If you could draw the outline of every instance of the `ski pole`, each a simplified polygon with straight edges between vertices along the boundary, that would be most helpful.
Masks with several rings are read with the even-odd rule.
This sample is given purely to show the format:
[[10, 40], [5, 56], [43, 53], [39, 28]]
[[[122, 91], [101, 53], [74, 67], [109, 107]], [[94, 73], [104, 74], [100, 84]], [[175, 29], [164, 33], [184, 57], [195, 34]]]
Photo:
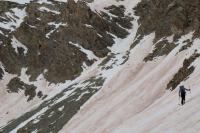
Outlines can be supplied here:
[[190, 97], [191, 98], [192, 98], [191, 93], [191, 87], [189, 85]]

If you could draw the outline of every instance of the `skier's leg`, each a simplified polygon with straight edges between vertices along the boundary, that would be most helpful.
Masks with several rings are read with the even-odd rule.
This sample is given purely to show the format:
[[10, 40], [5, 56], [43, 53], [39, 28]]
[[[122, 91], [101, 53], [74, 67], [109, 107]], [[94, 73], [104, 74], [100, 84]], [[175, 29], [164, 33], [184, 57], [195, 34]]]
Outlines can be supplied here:
[[185, 96], [184, 94], [182, 100], [183, 98], [183, 104], [185, 104]]
[[182, 95], [181, 97], [181, 105], [183, 105], [184, 104], [183, 97]]

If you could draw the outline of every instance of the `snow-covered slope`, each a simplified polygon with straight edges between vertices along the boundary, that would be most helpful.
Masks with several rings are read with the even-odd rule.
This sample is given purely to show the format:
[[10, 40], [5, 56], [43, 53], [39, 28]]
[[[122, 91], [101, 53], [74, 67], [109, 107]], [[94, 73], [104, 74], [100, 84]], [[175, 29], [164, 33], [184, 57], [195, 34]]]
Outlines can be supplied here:
[[[0, 44], [2, 51], [8, 49], [9, 57], [17, 56], [11, 59], [18, 63], [13, 71], [12, 63], [9, 62], [10, 58], [4, 56], [4, 53], [0, 51], [0, 78], [3, 77], [0, 81], [0, 132], [51, 132], [74, 133], [117, 133], [174, 132], [196, 133], [200, 131], [200, 115], [199, 111], [200, 89], [199, 90], [200, 62], [200, 40], [198, 36], [197, 23], [197, 19], [188, 15], [189, 21], [185, 30], [182, 26], [182, 21], [186, 21], [182, 16], [181, 21], [173, 17], [174, 12], [183, 15], [179, 6], [180, 3], [167, 0], [163, 3], [158, 0], [153, 1], [137, 0], [87, 0], [83, 1], [63, 0], [52, 0], [54, 1], [42, 0], [35, 1], [29, 0], [4, 0], [14, 2], [11, 9], [5, 9], [2, 16], [5, 16], [0, 23], [0, 29], [2, 45]], [[181, 84], [191, 89], [191, 93], [187, 93], [186, 103], [183, 107], [179, 105], [178, 89]], [[194, 19], [195, 23], [194, 28], [192, 23]], [[155, 16], [159, 19], [152, 20]], [[168, 21], [162, 21], [166, 19], [171, 19]], [[165, 24], [167, 28], [161, 26]], [[27, 33], [32, 34], [30, 37]], [[167, 7], [163, 9], [163, 5]], [[186, 6], [189, 12], [189, 7]]]
[[[193, 91], [187, 95], [186, 105], [180, 106], [180, 100], [178, 96], [178, 87], [173, 91], [166, 90], [166, 86], [168, 83], [183, 65], [183, 61], [191, 56], [195, 53], [199, 53], [199, 39], [194, 39], [192, 47], [179, 53], [182, 46], [185, 45], [185, 41], [189, 39], [192, 40], [193, 35], [192, 31], [186, 35], [183, 35], [180, 39], [175, 42], [177, 45], [168, 55], [159, 57], [149, 62], [145, 63], [143, 60], [148, 54], [152, 52], [154, 48], [153, 41], [156, 35], [153, 33], [144, 37], [130, 52], [128, 61], [115, 72], [111, 74], [111, 78], [107, 81], [99, 92], [89, 100], [73, 118], [69, 122], [63, 129], [61, 132], [64, 133], [68, 132], [75, 133], [86, 133], [90, 132], [95, 133], [131, 133], [135, 132], [140, 133], [147, 133], [151, 132], [162, 133], [176, 132], [195, 133], [200, 132], [200, 107], [199, 103], [200, 95], [199, 83], [200, 67], [199, 65], [200, 59], [196, 59], [191, 65], [195, 65], [195, 71], [185, 80], [180, 83], [181, 86], [182, 84]], [[127, 43], [132, 43], [137, 36], [132, 36], [130, 40], [128, 39]], [[132, 28], [136, 30], [137, 26]], [[130, 3], [128, 0], [125, 2]]]
[[180, 104], [177, 90], [173, 91], [173, 92], [165, 90], [167, 83], [178, 70], [181, 66], [184, 59], [188, 57], [195, 49], [199, 49], [198, 38], [194, 43], [197, 45], [187, 51], [181, 53], [177, 55], [176, 54], [180, 47], [178, 47], [167, 56], [159, 58], [155, 61], [144, 64], [142, 60], [148, 52], [150, 52], [152, 48], [152, 41], [154, 36], [152, 33], [141, 43], [131, 51], [130, 58], [120, 70], [116, 73], [113, 76], [97, 94], [82, 107], [78, 114], [76, 114], [64, 128], [62, 132], [72, 132], [77, 133], [82, 132], [109, 132], [126, 133], [135, 132], [186, 132], [195, 133], [199, 131], [200, 117], [199, 108], [200, 110], [199, 101], [200, 92], [198, 87], [199, 83], [198, 77], [199, 73], [199, 68], [198, 64], [199, 60], [195, 61], [196, 70], [187, 81], [183, 81], [181, 84], [192, 89], [192, 93], [188, 93], [187, 97], [186, 106], [177, 105]]

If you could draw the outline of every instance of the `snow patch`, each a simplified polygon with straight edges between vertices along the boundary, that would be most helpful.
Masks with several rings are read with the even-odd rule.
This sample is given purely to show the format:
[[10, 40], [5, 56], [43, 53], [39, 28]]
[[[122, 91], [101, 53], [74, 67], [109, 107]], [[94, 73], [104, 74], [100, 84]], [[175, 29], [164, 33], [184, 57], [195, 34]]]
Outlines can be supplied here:
[[[45, 3], [47, 4], [51, 4], [53, 3], [49, 0], [37, 0], [37, 3], [41, 4]], [[33, 1], [34, 0], [32, 0], [32, 1]]]
[[5, 1], [16, 2], [14, 3], [22, 4], [31, 3], [29, 2], [33, 0], [3, 0]]
[[39, 11], [46, 12], [51, 12], [58, 15], [61, 13], [59, 12], [54, 10], [50, 10], [50, 9], [45, 7], [41, 7], [40, 6]]
[[69, 0], [56, 0], [54, 1], [63, 2], [67, 2]]
[[25, 16], [26, 18], [26, 13], [25, 8], [21, 9], [17, 8], [13, 8], [12, 10], [11, 8], [11, 11], [5, 13], [5, 16], [10, 19], [9, 20], [7, 23], [7, 21], [5, 22], [0, 22], [0, 27], [4, 29], [6, 29], [12, 31], [13, 31], [19, 27], [24, 20]]
[[64, 107], [63, 105], [62, 107], [58, 108], [59, 111], [63, 111]]
[[73, 43], [74, 42], [69, 42], [70, 44], [80, 49], [80, 51], [87, 55], [87, 58], [90, 60], [98, 60], [99, 59], [93, 52], [82, 47], [81, 45]]
[[18, 49], [18, 48], [22, 48], [24, 51], [23, 50], [24, 55], [27, 55], [28, 49], [27, 47], [20, 42], [13, 36], [11, 44], [13, 48], [14, 48], [16, 53], [19, 54]]
[[67, 24], [68, 23], [61, 23], [49, 22], [48, 25], [53, 25], [55, 28], [48, 33], [46, 34], [46, 38], [49, 38], [51, 34], [55, 32], [60, 26], [65, 26], [66, 28]]

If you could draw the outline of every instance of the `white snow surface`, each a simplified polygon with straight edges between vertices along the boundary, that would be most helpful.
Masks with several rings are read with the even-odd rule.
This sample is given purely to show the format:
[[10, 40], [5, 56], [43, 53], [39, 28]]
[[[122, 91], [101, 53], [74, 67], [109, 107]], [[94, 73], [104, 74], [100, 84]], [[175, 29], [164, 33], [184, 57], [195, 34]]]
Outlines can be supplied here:
[[4, 1], [8, 1], [17, 3], [22, 4], [31, 3], [29, 2], [33, 0], [2, 0]]
[[65, 26], [66, 28], [67, 24], [68, 23], [63, 23], [59, 22], [61, 23], [50, 22], [47, 24], [55, 27], [55, 28], [51, 30], [51, 31], [46, 34], [46, 38], [49, 38], [52, 33], [53, 33], [57, 30], [59, 30], [57, 29], [61, 26]]
[[86, 53], [87, 58], [90, 60], [98, 60], [99, 59], [93, 52], [82, 47], [81, 45], [70, 42], [69, 41], [70, 44], [80, 49], [80, 51], [84, 53], [85, 55]]
[[[27, 4], [31, 2], [32, 1], [36, 2], [40, 4], [44, 3], [51, 4], [53, 3], [50, 1], [66, 2], [68, 1], [66, 0], [4, 0], [2, 1], [7, 1], [14, 2], [20, 4]], [[77, 0], [75, 0], [75, 1], [76, 1]]]
[[54, 1], [63, 2], [67, 2], [69, 0], [56, 0]]
[[55, 14], [60, 14], [60, 12], [53, 10], [50, 9], [46, 7], [40, 7], [39, 10], [43, 12], [47, 11], [45, 12], [51, 12]]
[[28, 48], [20, 42], [14, 37], [12, 39], [11, 45], [12, 43], [12, 46], [15, 50], [16, 53], [18, 53], [18, 48], [23, 48], [24, 52], [23, 50], [24, 55], [26, 55], [28, 51]]
[[12, 8], [14, 9], [10, 9], [12, 10], [7, 12], [6, 11], [5, 16], [10, 19], [9, 20], [8, 22], [0, 22], [0, 27], [4, 29], [6, 29], [12, 31], [13, 31], [19, 27], [23, 21], [26, 16], [26, 13], [25, 8], [21, 9], [17, 8]]
[[50, 1], [46, 0], [3, 0], [6, 1], [14, 2], [20, 4], [27, 4], [31, 2], [32, 1], [36, 2], [40, 4], [44, 3], [51, 4], [52, 4]]

